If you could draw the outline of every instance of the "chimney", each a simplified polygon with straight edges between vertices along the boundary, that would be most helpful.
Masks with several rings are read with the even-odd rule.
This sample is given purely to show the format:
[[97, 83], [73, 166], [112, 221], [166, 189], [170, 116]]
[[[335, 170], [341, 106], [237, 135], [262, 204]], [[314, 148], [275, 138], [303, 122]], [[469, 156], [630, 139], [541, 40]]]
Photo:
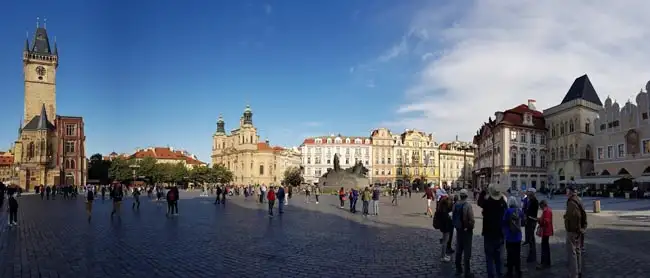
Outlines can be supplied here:
[[528, 99], [528, 108], [531, 110], [536, 111], [536, 106], [535, 108], [536, 100], [532, 99]]
[[265, 142], [268, 146], [269, 142], [269, 139], [267, 138], [265, 140]]

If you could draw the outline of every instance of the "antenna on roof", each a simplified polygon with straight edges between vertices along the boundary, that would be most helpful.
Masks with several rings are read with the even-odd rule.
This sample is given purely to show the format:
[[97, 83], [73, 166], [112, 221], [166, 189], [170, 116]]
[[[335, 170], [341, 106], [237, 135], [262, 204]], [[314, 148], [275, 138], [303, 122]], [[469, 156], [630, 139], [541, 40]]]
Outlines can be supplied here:
[[43, 28], [46, 28], [46, 24], [47, 20], [48, 19], [44, 18], [44, 23]]
[[37, 17], [36, 28], [39, 28], [40, 17]]

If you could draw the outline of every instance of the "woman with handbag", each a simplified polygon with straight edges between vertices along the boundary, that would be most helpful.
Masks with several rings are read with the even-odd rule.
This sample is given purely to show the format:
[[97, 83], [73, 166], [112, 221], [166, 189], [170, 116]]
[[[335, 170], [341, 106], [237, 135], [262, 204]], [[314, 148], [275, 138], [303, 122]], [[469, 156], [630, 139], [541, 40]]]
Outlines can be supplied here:
[[536, 234], [537, 236], [541, 237], [541, 263], [536, 267], [539, 269], [549, 268], [551, 263], [550, 252], [549, 238], [553, 235], [554, 230], [553, 225], [553, 220], [552, 211], [548, 204], [546, 200], [541, 200], [539, 205], [542, 210], [542, 214], [538, 220], [539, 226], [537, 227]]

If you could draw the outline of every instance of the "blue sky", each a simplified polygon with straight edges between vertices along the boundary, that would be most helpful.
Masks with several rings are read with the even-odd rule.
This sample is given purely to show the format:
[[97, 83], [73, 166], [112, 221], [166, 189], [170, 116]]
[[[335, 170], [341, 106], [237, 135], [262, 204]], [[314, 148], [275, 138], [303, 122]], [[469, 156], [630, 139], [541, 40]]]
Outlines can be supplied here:
[[228, 130], [235, 128], [246, 104], [250, 104], [261, 139], [269, 138], [273, 144], [297, 147], [305, 136], [332, 133], [364, 135], [395, 116], [410, 69], [407, 63], [397, 63], [389, 69], [374, 73], [372, 68], [360, 74], [359, 65], [377, 59], [403, 36], [409, 21], [407, 15], [418, 6], [404, 1], [327, 1], [268, 1], [12, 1], [3, 4], [3, 15], [0, 19], [0, 31], [4, 43], [0, 45], [0, 82], [3, 93], [3, 115], [0, 119], [0, 149], [6, 149], [15, 140], [23, 106], [23, 84], [21, 55], [27, 31], [32, 38], [37, 17], [47, 18], [47, 28], [51, 41], [56, 37], [60, 53], [60, 63], [57, 76], [57, 114], [84, 117], [87, 137], [87, 153], [130, 152], [139, 147], [168, 145], [186, 149], [209, 162], [212, 134], [215, 130], [218, 115], [223, 114]]

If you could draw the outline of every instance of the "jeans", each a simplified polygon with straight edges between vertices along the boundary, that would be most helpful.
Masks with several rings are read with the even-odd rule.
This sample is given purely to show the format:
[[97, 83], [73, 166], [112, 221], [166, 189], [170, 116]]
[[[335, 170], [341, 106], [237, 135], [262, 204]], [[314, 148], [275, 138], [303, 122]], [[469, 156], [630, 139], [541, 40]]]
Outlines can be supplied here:
[[284, 198], [280, 199], [278, 199], [278, 201], [279, 213], [283, 213], [283, 209], [285, 202]]
[[574, 278], [578, 277], [582, 270], [582, 261], [581, 242], [580, 238], [583, 236], [579, 233], [571, 232], [566, 232], [566, 249], [568, 257], [569, 277]]
[[266, 193], [265, 191], [261, 191], [261, 193], [259, 197], [259, 202], [262, 203], [264, 202], [264, 197]]
[[496, 238], [484, 237], [484, 248], [487, 270], [487, 274], [489, 278], [500, 277], [502, 276], [502, 257], [501, 251], [503, 244], [502, 238]]
[[339, 196], [340, 203], [340, 207], [344, 207], [345, 203], [344, 198], [343, 196]]
[[362, 201], [363, 209], [363, 213], [364, 215], [368, 215], [369, 213], [369, 201], [364, 201], [366, 200]]
[[269, 215], [273, 216], [273, 209], [275, 201], [276, 200], [268, 200], [268, 211]]
[[456, 248], [455, 261], [456, 271], [459, 273], [463, 272], [467, 275], [471, 274], [470, 268], [470, 264], [472, 244], [473, 230], [461, 230], [457, 229]]
[[526, 221], [525, 230], [525, 242], [527, 243], [528, 247], [528, 255], [527, 260], [528, 262], [532, 262], [536, 261], [536, 251], [535, 234], [535, 230], [537, 223], [537, 221], [531, 219], [527, 219]]
[[551, 265], [550, 249], [549, 238], [548, 236], [544, 236], [541, 240], [541, 265], [545, 266], [547, 267]]
[[508, 270], [507, 273], [516, 277], [521, 277], [521, 242], [506, 242], [507, 260], [507, 266]]
[[450, 240], [450, 233], [448, 232], [444, 232], [442, 233], [441, 248], [441, 258], [444, 258], [447, 254], [447, 246]]
[[379, 200], [374, 200], [372, 201], [373, 203], [373, 211], [374, 215], [378, 215], [379, 213]]

